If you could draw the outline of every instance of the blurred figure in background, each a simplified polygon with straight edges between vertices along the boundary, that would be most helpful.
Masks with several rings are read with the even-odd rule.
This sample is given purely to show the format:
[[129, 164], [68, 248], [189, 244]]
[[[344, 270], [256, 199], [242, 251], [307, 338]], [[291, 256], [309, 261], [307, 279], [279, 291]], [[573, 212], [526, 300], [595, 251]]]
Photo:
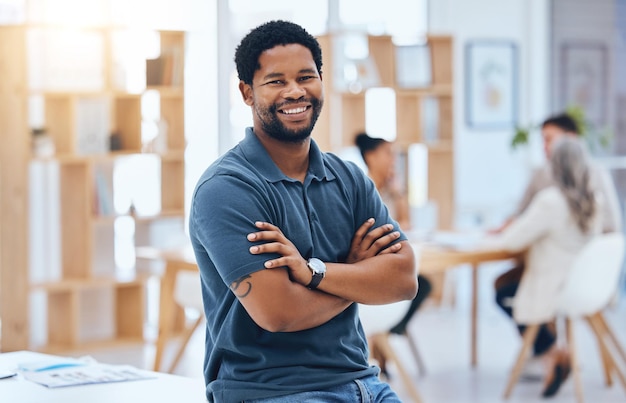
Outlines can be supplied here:
[[[396, 178], [395, 171], [396, 160], [392, 143], [384, 139], [371, 137], [366, 133], [360, 133], [355, 137], [355, 142], [368, 169], [368, 175], [374, 183], [391, 216], [397, 221], [402, 229], [406, 231], [410, 229], [410, 218], [408, 200]], [[390, 329], [393, 334], [405, 334], [408, 323], [418, 309], [431, 292], [432, 284], [423, 276], [418, 274], [418, 292], [405, 315], [400, 322]]]
[[[542, 124], [541, 132], [543, 141], [546, 163], [534, 171], [514, 215], [493, 233], [499, 233], [505, 231], [507, 227], [526, 211], [538, 193], [545, 189], [555, 185], [558, 179], [554, 177], [553, 169], [550, 163], [552, 147], [557, 141], [564, 138], [579, 139], [580, 131], [576, 121], [570, 116], [564, 113], [549, 117]], [[601, 220], [603, 232], [621, 231], [621, 224], [622, 220], [616, 191], [608, 172], [590, 161], [589, 173], [590, 185], [594, 191], [602, 196], [605, 206], [602, 212]], [[521, 280], [525, 265], [523, 261], [515, 267], [499, 276], [495, 282], [496, 302], [508, 316], [512, 315], [511, 308], [507, 302], [516, 295]], [[541, 326], [533, 347], [533, 357], [528, 361], [522, 376], [527, 380], [541, 379], [541, 356], [552, 347], [556, 339], [551, 323]]]
[[[593, 237], [601, 232], [605, 205], [602, 194], [593, 187], [593, 167], [583, 142], [574, 136], [563, 136], [551, 143], [549, 164], [552, 181], [551, 185], [539, 191], [531, 200], [529, 206], [498, 235], [487, 242], [492, 246], [515, 252], [526, 251], [525, 264], [519, 285], [515, 287], [514, 298], [497, 301], [513, 317], [522, 335], [528, 324], [543, 324], [544, 340], [539, 353], [544, 369], [544, 387], [542, 395], [548, 397], [555, 394], [570, 372], [569, 354], [567, 350], [557, 348], [556, 333], [550, 323], [554, 322], [557, 296], [567, 277], [571, 266], [579, 250]], [[540, 333], [535, 341], [540, 341]]]

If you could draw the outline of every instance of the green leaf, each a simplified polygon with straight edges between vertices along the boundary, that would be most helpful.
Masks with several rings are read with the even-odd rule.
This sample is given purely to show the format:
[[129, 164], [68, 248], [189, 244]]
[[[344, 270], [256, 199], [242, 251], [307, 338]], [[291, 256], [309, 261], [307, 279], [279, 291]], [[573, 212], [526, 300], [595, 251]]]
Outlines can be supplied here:
[[530, 132], [529, 128], [524, 128], [517, 126], [516, 125], [515, 133], [512, 139], [511, 144], [512, 149], [516, 149], [518, 146], [525, 145], [528, 143], [529, 139], [529, 132]]
[[589, 133], [589, 124], [586, 119], [584, 109], [577, 105], [570, 105], [566, 107], [565, 112], [574, 119], [579, 129], [579, 133], [582, 137], [586, 137]]

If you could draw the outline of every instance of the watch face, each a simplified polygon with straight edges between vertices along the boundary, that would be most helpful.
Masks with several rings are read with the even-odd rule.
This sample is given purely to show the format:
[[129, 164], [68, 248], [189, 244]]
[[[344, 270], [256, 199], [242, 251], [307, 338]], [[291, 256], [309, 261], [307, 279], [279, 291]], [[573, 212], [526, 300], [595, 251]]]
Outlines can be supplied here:
[[316, 273], [325, 273], [326, 271], [326, 265], [320, 260], [316, 258], [310, 258], [308, 262], [309, 267]]

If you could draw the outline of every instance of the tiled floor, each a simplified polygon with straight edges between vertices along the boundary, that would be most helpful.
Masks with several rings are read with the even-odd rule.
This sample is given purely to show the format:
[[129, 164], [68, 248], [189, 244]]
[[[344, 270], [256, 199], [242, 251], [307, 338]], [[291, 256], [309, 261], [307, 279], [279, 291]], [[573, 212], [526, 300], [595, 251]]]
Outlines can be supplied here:
[[[520, 345], [520, 340], [513, 325], [498, 310], [494, 304], [491, 286], [494, 278], [504, 267], [493, 264], [480, 270], [478, 367], [470, 368], [469, 317], [469, 269], [459, 268], [452, 272], [452, 289], [456, 291], [456, 303], [439, 306], [425, 306], [410, 325], [427, 369], [427, 374], [419, 374], [405, 340], [399, 336], [394, 336], [392, 343], [410, 371], [425, 403], [481, 403], [502, 402], [502, 393], [514, 359]], [[587, 402], [615, 403], [626, 402], [626, 392], [617, 379], [611, 388], [605, 387], [596, 345], [587, 326], [579, 323], [576, 333], [581, 360], [583, 387]], [[573, 382], [569, 378], [556, 397], [548, 400], [539, 398], [542, 386], [541, 382], [522, 382], [517, 385], [508, 401], [512, 403], [545, 402], [562, 403], [575, 401]], [[128, 363], [149, 369], [154, 352], [153, 347], [136, 346], [91, 352], [92, 356], [103, 362]], [[192, 377], [202, 377], [203, 345], [203, 331], [199, 330], [194, 335], [176, 373]], [[626, 346], [626, 298], [623, 297], [617, 305], [607, 310], [606, 317], [624, 346]], [[390, 367], [392, 385], [403, 399], [409, 400], [393, 367]], [[173, 351], [167, 351], [165, 361], [169, 359]], [[74, 352], [81, 355], [86, 352]]]

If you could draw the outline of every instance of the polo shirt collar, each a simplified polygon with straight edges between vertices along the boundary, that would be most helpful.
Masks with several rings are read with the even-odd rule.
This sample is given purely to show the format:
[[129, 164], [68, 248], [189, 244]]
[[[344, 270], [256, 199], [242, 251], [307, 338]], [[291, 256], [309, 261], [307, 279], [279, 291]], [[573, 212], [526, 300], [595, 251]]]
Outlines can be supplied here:
[[[276, 165], [271, 158], [262, 144], [254, 133], [252, 127], [247, 127], [245, 133], [245, 137], [240, 144], [242, 150], [246, 158], [268, 182], [291, 181], [296, 180], [286, 176]], [[311, 139], [310, 155], [308, 172], [317, 180], [335, 180], [335, 175], [325, 167], [323, 154], [313, 139]]]

